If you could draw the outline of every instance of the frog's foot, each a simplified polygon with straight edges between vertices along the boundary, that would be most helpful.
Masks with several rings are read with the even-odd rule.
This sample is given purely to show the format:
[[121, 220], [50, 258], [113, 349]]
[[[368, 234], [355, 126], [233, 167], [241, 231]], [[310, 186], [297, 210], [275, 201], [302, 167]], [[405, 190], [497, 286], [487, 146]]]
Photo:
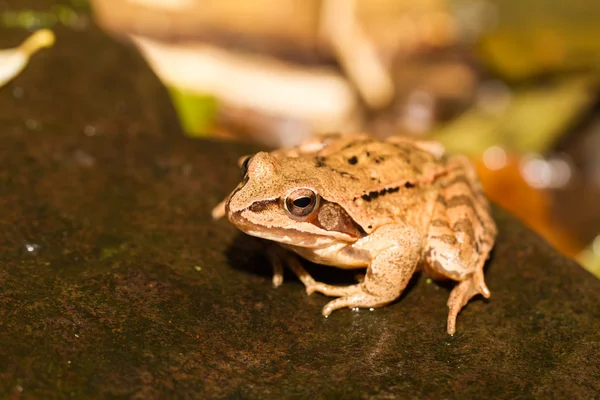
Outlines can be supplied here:
[[485, 298], [489, 298], [491, 294], [484, 281], [482, 269], [478, 269], [471, 277], [458, 283], [452, 291], [447, 302], [448, 307], [450, 309], [447, 322], [447, 332], [451, 335], [455, 334], [456, 326], [456, 319], [458, 314], [461, 310], [469, 301], [473, 297], [478, 294], [482, 294]]
[[[389, 298], [373, 295], [361, 290], [360, 292], [350, 295], [338, 298], [328, 303], [322, 310], [323, 316], [327, 317], [335, 310], [347, 307], [348, 308], [375, 308], [384, 306], [394, 301], [395, 297]], [[353, 285], [357, 287], [361, 285]]]
[[315, 292], [317, 292], [327, 296], [338, 297], [344, 296], [348, 296], [363, 291], [360, 284], [364, 281], [365, 275], [364, 273], [358, 273], [353, 276], [354, 280], [358, 282], [357, 284], [346, 286], [339, 286], [331, 285], [319, 282], [315, 282], [311, 285], [306, 287], [306, 291], [308, 295], [310, 295]]
[[336, 297], [353, 295], [362, 291], [361, 284], [358, 284], [346, 286], [339, 286], [329, 285], [324, 283], [318, 282], [314, 282], [314, 284], [309, 287], [308, 285], [306, 289], [308, 295], [317, 292], [323, 294], [327, 296], [332, 296]]
[[273, 269], [273, 274], [272, 281], [273, 287], [278, 288], [283, 282], [284, 264], [285, 260], [281, 252], [273, 246], [268, 246], [266, 249], [266, 254], [269, 261]]
[[275, 261], [271, 262], [273, 268], [273, 272], [272, 283], [274, 288], [280, 287], [283, 282], [284, 276], [284, 268], [283, 263], [279, 260]]
[[272, 246], [267, 247], [266, 252], [268, 258], [273, 268], [273, 276], [272, 281], [275, 288], [279, 287], [283, 282], [283, 276], [284, 266], [288, 266], [305, 286], [308, 294], [310, 294], [314, 291], [310, 289], [321, 282], [315, 281], [309, 273], [304, 268], [296, 256], [292, 253], [283, 249], [278, 246], [270, 245]]
[[225, 206], [227, 199], [224, 199], [224, 200], [214, 207], [211, 213], [213, 220], [217, 220], [222, 218], [226, 215], [226, 211]]

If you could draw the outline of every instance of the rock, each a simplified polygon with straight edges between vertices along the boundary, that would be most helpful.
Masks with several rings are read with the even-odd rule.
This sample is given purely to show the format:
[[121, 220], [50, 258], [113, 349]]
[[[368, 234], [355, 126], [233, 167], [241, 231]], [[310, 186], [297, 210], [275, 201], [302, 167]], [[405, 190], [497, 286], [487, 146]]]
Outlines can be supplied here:
[[[515, 219], [495, 209], [500, 235], [486, 274], [492, 299], [472, 301], [458, 317], [458, 333], [452, 338], [445, 333], [447, 287], [416, 277], [403, 297], [390, 306], [372, 311], [339, 310], [326, 320], [319, 313], [327, 299], [319, 295], [306, 296], [302, 285], [289, 274], [280, 289], [271, 288], [270, 271], [254, 240], [241, 234], [225, 221], [212, 222], [209, 211], [239, 181], [236, 158], [253, 150], [237, 145], [184, 138], [164, 88], [132, 48], [113, 42], [93, 27], [81, 32], [58, 30], [55, 48], [37, 55], [23, 73], [0, 91], [1, 188], [0, 343], [0, 393], [5, 397], [50, 398], [70, 396], [80, 398], [128, 397], [150, 399], [170, 396], [208, 398], [532, 398], [593, 398], [600, 393], [600, 281], [555, 251]], [[337, 283], [351, 278], [345, 271], [311, 265], [315, 277]], [[7, 46], [22, 41], [27, 32], [2, 30], [0, 44]]]

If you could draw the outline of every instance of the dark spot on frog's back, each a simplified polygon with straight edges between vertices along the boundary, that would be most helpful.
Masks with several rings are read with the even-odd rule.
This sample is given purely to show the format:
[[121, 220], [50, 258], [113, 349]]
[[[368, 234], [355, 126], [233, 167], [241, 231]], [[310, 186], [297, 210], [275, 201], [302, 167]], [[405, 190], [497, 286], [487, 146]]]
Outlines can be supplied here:
[[322, 156], [316, 156], [315, 159], [315, 166], [318, 168], [326, 166], [326, 161], [327, 161], [326, 157]]
[[353, 156], [347, 160], [349, 164], [354, 165], [358, 163], [358, 158], [355, 156]]
[[358, 178], [351, 174], [347, 172], [343, 171], [337, 171], [341, 176], [349, 178], [353, 180], [358, 180]]
[[364, 194], [360, 197], [364, 200], [368, 202], [369, 202], [374, 199], [378, 197], [378, 193], [376, 192], [371, 192], [368, 194]]
[[340, 149], [342, 150], [346, 150], [356, 146], [360, 146], [365, 145], [369, 143], [373, 142], [373, 139], [362, 139], [364, 140], [353, 141], [347, 144]]
[[399, 186], [394, 188], [385, 188], [379, 191], [372, 191], [368, 193], [361, 196], [362, 199], [368, 202], [379, 197], [389, 193], [394, 193], [399, 191], [400, 190]]

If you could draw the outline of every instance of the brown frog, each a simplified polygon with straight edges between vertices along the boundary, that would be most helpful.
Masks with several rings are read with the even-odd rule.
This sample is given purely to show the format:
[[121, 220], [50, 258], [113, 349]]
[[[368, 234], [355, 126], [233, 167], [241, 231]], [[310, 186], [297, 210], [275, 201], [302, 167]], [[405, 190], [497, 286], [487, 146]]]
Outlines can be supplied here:
[[[458, 282], [450, 294], [447, 304], [450, 309], [447, 321], [447, 333], [454, 334], [457, 314], [472, 297], [479, 294], [489, 299], [490, 292], [485, 283], [483, 269], [494, 243], [497, 230], [474, 168], [464, 156], [445, 156], [443, 147], [439, 143], [396, 137], [381, 142], [363, 134], [319, 136], [293, 148], [258, 153], [240, 160], [244, 180], [212, 213], [215, 218], [225, 216], [242, 231], [250, 235], [278, 243], [281, 247], [271, 246], [267, 254], [274, 267], [273, 284], [278, 287], [283, 281], [283, 265], [290, 267], [304, 284], [308, 294], [316, 292], [335, 297], [321, 310], [324, 317], [339, 308], [373, 308], [387, 305], [399, 297], [415, 271], [419, 269], [434, 279], [450, 279]], [[303, 268], [293, 253], [282, 251], [281, 246], [313, 262], [340, 268], [367, 268], [366, 273], [356, 285], [334, 286], [315, 281]]]

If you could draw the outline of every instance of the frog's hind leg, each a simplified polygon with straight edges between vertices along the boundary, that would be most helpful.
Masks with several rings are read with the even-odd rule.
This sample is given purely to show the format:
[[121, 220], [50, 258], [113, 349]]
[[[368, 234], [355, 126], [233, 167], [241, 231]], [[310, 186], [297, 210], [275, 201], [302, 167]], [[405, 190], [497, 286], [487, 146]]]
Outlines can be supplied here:
[[418, 263], [421, 251], [422, 236], [412, 229], [402, 225], [387, 225], [374, 232], [373, 241], [380, 245], [372, 249], [373, 258], [361, 283], [345, 287], [338, 287], [339, 292], [334, 293], [317, 290], [324, 294], [338, 296], [342, 296], [331, 301], [323, 308], [322, 314], [327, 317], [332, 311], [343, 308], [370, 308], [381, 307], [391, 303], [400, 296], [414, 272]]
[[450, 294], [448, 301], [449, 312], [447, 326], [448, 334], [454, 334], [457, 315], [473, 296], [481, 294], [488, 299], [491, 294], [484, 281], [483, 268], [491, 250], [496, 234], [496, 227], [490, 215], [489, 206], [483, 194], [481, 186], [473, 168], [466, 158], [454, 157], [450, 162], [451, 171], [445, 181], [436, 200], [424, 251], [425, 271], [435, 278], [450, 278], [459, 282]]
[[450, 335], [454, 334], [456, 327], [456, 318], [463, 307], [468, 303], [470, 299], [478, 294], [480, 294], [486, 298], [490, 298], [491, 294], [484, 281], [483, 270], [483, 266], [488, 257], [482, 257], [474, 271], [468, 278], [459, 282], [454, 288], [450, 294], [447, 303], [449, 310], [447, 325], [447, 330]]

